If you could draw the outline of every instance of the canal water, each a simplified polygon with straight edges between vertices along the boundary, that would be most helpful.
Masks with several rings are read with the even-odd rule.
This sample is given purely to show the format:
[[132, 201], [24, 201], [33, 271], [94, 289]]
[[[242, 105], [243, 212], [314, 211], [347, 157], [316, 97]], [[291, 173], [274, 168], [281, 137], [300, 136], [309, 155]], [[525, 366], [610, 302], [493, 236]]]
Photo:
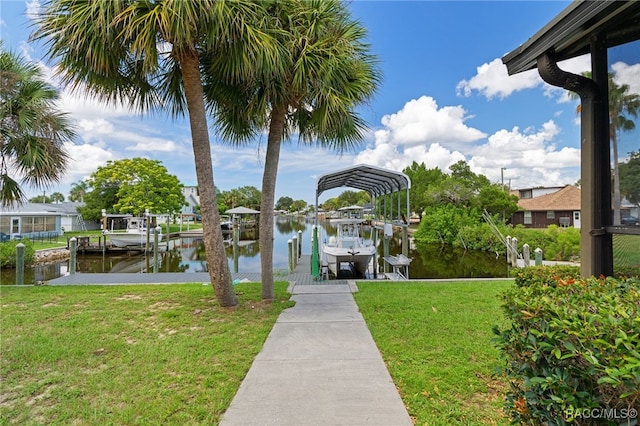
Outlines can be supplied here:
[[[426, 278], [460, 278], [505, 277], [509, 275], [505, 257], [485, 252], [471, 251], [440, 245], [420, 245], [411, 240], [409, 244], [409, 257], [413, 259], [409, 268], [409, 277], [413, 279]], [[144, 273], [153, 271], [153, 256], [133, 252], [113, 254], [77, 254], [77, 273]], [[166, 249], [160, 255], [159, 272], [205, 272], [207, 267], [202, 239], [190, 237], [170, 240]], [[311, 254], [311, 239], [313, 222], [299, 218], [279, 216], [274, 220], [274, 269], [287, 271], [288, 265], [288, 240], [302, 232], [302, 254]], [[239, 240], [234, 245], [231, 234], [226, 234], [228, 239], [225, 244], [230, 270], [234, 272], [247, 273], [260, 272], [260, 257], [257, 230], [250, 230], [240, 234]], [[68, 274], [68, 260], [44, 265], [38, 265], [25, 271], [25, 284], [49, 280]], [[0, 280], [1, 284], [15, 284], [15, 271], [2, 269]], [[336, 229], [328, 222], [321, 225], [320, 239], [336, 234]], [[402, 253], [400, 237], [398, 236], [390, 241], [390, 255]], [[378, 248], [380, 271], [382, 271], [382, 259], [383, 249], [381, 243]], [[368, 230], [365, 236], [369, 237]]]

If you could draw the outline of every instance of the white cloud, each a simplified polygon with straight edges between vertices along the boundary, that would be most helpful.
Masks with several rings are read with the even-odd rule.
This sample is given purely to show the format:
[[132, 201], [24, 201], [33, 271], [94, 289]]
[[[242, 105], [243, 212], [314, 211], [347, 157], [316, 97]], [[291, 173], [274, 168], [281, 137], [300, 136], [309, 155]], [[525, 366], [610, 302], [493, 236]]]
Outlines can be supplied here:
[[40, 4], [39, 0], [31, 0], [33, 1], [29, 1], [25, 2], [26, 10], [26, 16], [31, 20], [35, 20], [38, 16], [40, 12], [41, 8], [41, 4]]
[[625, 84], [629, 85], [629, 91], [633, 93], [640, 94], [640, 64], [630, 65], [623, 62], [615, 62], [611, 67], [615, 74], [614, 81], [618, 84]]
[[113, 153], [98, 146], [86, 143], [79, 144], [69, 143], [65, 143], [64, 146], [65, 149], [71, 157], [64, 177], [61, 184], [70, 184], [87, 178], [101, 166], [105, 165], [107, 161], [117, 159]]
[[[566, 90], [546, 84], [535, 69], [509, 76], [506, 67], [499, 57], [490, 62], [483, 64], [476, 69], [476, 75], [467, 80], [460, 81], [456, 87], [458, 95], [468, 97], [476, 91], [488, 99], [496, 97], [503, 99], [518, 91], [540, 87], [544, 88], [545, 95], [554, 97], [558, 96], [561, 101], [567, 100]], [[579, 57], [560, 62], [558, 67], [569, 72], [579, 74], [590, 69], [590, 62], [589, 55], [584, 55]]]
[[485, 137], [485, 133], [464, 124], [469, 117], [461, 106], [447, 106], [440, 108], [432, 97], [423, 96], [406, 103], [402, 110], [396, 113], [383, 116], [381, 121], [385, 128], [375, 132], [376, 145], [389, 143], [398, 145], [409, 146], [421, 144], [440, 143], [446, 146], [451, 145], [458, 145], [475, 141]]
[[558, 150], [553, 140], [561, 131], [553, 121], [548, 121], [538, 129], [529, 128], [522, 131], [516, 126], [511, 130], [501, 129], [489, 137], [487, 143], [476, 148], [471, 154], [469, 165], [474, 172], [483, 174], [494, 182], [499, 182], [501, 178], [501, 168], [505, 168], [504, 173], [505, 180], [512, 179], [514, 187], [522, 188], [543, 185], [547, 186], [562, 185], [573, 183], [578, 179], [578, 171], [580, 164], [580, 153], [578, 149], [567, 147]]
[[[578, 149], [566, 147], [558, 149], [555, 141], [561, 133], [560, 129], [552, 119], [537, 128], [530, 127], [522, 130], [517, 126], [510, 130], [502, 129], [489, 136], [481, 144], [457, 143], [439, 143], [424, 135], [437, 133], [439, 123], [434, 119], [424, 120], [423, 110], [441, 112], [446, 108], [438, 109], [434, 100], [423, 96], [419, 101], [410, 101], [400, 112], [386, 116], [382, 121], [384, 127], [373, 134], [375, 142], [359, 153], [354, 159], [353, 164], [364, 163], [400, 171], [414, 162], [424, 163], [427, 168], [439, 168], [447, 173], [451, 165], [461, 160], [467, 161], [473, 171], [486, 176], [493, 182], [500, 182], [502, 167], [506, 184], [512, 181], [512, 185], [519, 188], [546, 185], [562, 185], [575, 182], [579, 177], [580, 154]], [[445, 115], [450, 127], [462, 126], [466, 115], [457, 113]], [[481, 134], [480, 130], [471, 129]]]
[[507, 68], [498, 57], [489, 63], [485, 63], [476, 68], [477, 74], [470, 79], [459, 82], [456, 88], [458, 95], [471, 96], [474, 91], [478, 91], [487, 98], [491, 99], [496, 96], [502, 99], [517, 91], [536, 87], [543, 82], [535, 70], [528, 71], [510, 76], [508, 75]]

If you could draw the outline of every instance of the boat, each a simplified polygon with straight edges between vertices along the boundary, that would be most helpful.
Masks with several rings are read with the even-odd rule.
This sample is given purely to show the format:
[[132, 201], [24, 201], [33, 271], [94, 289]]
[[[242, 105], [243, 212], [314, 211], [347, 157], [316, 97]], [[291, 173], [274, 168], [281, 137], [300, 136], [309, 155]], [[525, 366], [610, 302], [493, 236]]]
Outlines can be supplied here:
[[323, 268], [328, 268], [336, 278], [351, 277], [366, 277], [367, 272], [372, 258], [376, 252], [376, 248], [371, 240], [366, 240], [360, 236], [361, 227], [364, 220], [357, 218], [332, 219], [331, 224], [337, 226], [337, 237], [332, 235], [326, 243], [322, 246]]
[[233, 222], [230, 216], [226, 215], [220, 215], [220, 219], [221, 229], [223, 231], [231, 231], [233, 228]]
[[[133, 247], [145, 247], [147, 242], [147, 234], [149, 234], [149, 240], [152, 245], [154, 241], [155, 228], [150, 228], [147, 233], [146, 218], [138, 217], [127, 217], [127, 227], [123, 230], [113, 230], [103, 231], [104, 235], [108, 236], [113, 246], [120, 248]], [[160, 231], [158, 238], [159, 241], [164, 240], [164, 236]]]

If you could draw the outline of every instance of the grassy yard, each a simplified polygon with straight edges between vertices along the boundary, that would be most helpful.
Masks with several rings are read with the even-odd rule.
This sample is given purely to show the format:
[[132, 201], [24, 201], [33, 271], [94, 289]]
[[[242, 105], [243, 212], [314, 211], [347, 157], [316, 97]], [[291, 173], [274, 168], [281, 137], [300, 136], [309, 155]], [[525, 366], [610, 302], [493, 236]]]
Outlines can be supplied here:
[[407, 408], [417, 425], [488, 424], [510, 424], [501, 409], [505, 384], [493, 376], [498, 360], [498, 352], [490, 343], [492, 327], [502, 321], [498, 295], [512, 284], [506, 281], [484, 282], [466, 282], [452, 283], [358, 283], [359, 291], [354, 296]]
[[[1, 288], [0, 424], [216, 424], [226, 409], [280, 312], [290, 305], [285, 283], [277, 283], [277, 302], [270, 305], [261, 304], [259, 284], [238, 284], [242, 306], [233, 312], [215, 306], [212, 287], [192, 284], [165, 286], [131, 286], [7, 287]], [[490, 343], [492, 326], [502, 321], [497, 294], [510, 286], [508, 281], [491, 282], [427, 283], [358, 283], [360, 291], [354, 295], [408, 409], [417, 425], [452, 425], [509, 424], [501, 411], [503, 383], [492, 377], [499, 355]]]
[[69, 424], [88, 425], [111, 424], [216, 424], [227, 407], [281, 311], [293, 303], [288, 301], [286, 283], [277, 283], [276, 300], [272, 305], [260, 303], [260, 284], [239, 284], [235, 289], [240, 293], [241, 305], [237, 310], [229, 311], [215, 305], [212, 287], [192, 284], [164, 286], [3, 287], [1, 297], [0, 328], [2, 332], [0, 364], [0, 424]]

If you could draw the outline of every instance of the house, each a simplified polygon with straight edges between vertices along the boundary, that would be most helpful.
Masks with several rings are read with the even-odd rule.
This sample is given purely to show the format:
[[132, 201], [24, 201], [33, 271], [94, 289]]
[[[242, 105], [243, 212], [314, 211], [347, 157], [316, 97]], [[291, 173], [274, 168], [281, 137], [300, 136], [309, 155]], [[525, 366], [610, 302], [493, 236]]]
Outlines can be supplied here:
[[187, 205], [183, 206], [181, 212], [181, 216], [187, 218], [195, 218], [199, 213], [200, 200], [199, 197], [199, 188], [196, 186], [182, 186], [182, 194], [184, 195]]
[[529, 228], [545, 228], [551, 225], [556, 225], [562, 227], [571, 227], [580, 228], [580, 222], [581, 194], [580, 189], [572, 185], [568, 185], [550, 192], [542, 191], [537, 191], [545, 195], [540, 195], [529, 198], [523, 198], [519, 199], [518, 204], [520, 210], [513, 214], [510, 222], [514, 225], [523, 225]]
[[65, 203], [55, 204], [33, 203], [26, 203], [18, 206], [3, 208], [0, 211], [0, 232], [13, 238], [20, 237], [27, 237], [31, 239], [40, 239], [49, 237], [62, 235], [65, 231], [75, 231], [88, 230], [82, 217], [77, 210], [79, 203]]
[[512, 194], [516, 195], [520, 199], [529, 199], [556, 192], [564, 188], [564, 186], [558, 186], [556, 187], [541, 187], [520, 189], [511, 191]]

